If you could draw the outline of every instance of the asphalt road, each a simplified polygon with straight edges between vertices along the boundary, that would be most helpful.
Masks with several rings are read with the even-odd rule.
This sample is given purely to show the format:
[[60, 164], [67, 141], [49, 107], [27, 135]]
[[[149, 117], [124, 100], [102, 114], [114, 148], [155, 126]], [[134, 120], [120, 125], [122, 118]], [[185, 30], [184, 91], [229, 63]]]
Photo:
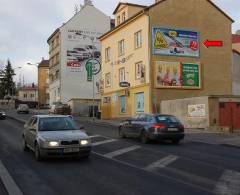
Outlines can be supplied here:
[[127, 195], [135, 194], [139, 195], [144, 194], [179, 195], [203, 195], [207, 194], [230, 195], [240, 195], [240, 150], [236, 148], [186, 141], [179, 145], [173, 145], [169, 143], [152, 143], [148, 145], [141, 144], [138, 140], [132, 139], [119, 140], [113, 127], [104, 127], [94, 126], [89, 123], [83, 123], [88, 133], [92, 136], [92, 140], [94, 145], [91, 157], [87, 160], [70, 159], [54, 160], [48, 160], [41, 162], [36, 162], [31, 152], [24, 153], [21, 148], [21, 138], [22, 124], [10, 119], [4, 121], [0, 121], [0, 159], [16, 183], [25, 195], [66, 195], [111, 194]]

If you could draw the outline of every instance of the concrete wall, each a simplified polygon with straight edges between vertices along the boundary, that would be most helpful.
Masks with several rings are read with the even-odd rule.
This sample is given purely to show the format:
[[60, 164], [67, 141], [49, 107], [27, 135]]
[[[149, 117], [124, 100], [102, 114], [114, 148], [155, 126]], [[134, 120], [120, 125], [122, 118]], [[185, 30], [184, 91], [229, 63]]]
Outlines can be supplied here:
[[[207, 96], [205, 97], [188, 98], [184, 99], [170, 100], [162, 101], [161, 104], [161, 113], [163, 114], [167, 114], [174, 115], [179, 118], [186, 128], [202, 128], [204, 129], [209, 127], [209, 109], [208, 104], [209, 106], [208, 98]], [[205, 117], [191, 117], [189, 116], [188, 107], [190, 105], [198, 105], [200, 104], [204, 104], [205, 106]]]
[[15, 101], [13, 100], [8, 100], [10, 101], [6, 100], [0, 100], [0, 109], [14, 109], [15, 107]]
[[[153, 109], [155, 104], [159, 104], [163, 100], [169, 100], [179, 98], [195, 97], [202, 96], [232, 94], [232, 85], [231, 70], [232, 58], [231, 29], [232, 21], [230, 20], [206, 0], [202, 0], [198, 1], [194, 0], [186, 0], [182, 1], [176, 0], [166, 0], [150, 9], [149, 13], [150, 17], [150, 30], [153, 26], [158, 27], [164, 27], [178, 29], [192, 30], [200, 33], [200, 58], [165, 56], [152, 56], [151, 64], [153, 65], [155, 61], [172, 61], [192, 63], [200, 62], [202, 65], [202, 89], [198, 90], [165, 89], [157, 89], [153, 87], [154, 79], [154, 69], [152, 69], [151, 74], [152, 91]], [[224, 46], [220, 48], [206, 48], [203, 44], [205, 39], [212, 40], [223, 40]]]
[[232, 69], [233, 89], [232, 88], [233, 92], [233, 95], [240, 95], [240, 54], [236, 52], [233, 52], [233, 64]]

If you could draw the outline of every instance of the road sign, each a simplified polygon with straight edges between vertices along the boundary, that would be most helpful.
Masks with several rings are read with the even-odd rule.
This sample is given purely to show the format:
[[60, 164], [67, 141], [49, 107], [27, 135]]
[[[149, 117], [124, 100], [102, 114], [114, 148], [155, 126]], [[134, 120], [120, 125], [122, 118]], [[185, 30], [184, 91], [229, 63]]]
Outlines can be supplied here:
[[124, 88], [129, 87], [130, 87], [130, 83], [126, 82], [121, 82], [120, 81], [119, 86]]

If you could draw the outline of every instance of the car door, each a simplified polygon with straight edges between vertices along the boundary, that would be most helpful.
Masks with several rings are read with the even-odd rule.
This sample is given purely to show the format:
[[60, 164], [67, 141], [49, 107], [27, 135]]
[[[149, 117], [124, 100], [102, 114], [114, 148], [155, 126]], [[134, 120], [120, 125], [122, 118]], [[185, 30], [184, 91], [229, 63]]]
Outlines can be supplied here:
[[133, 129], [135, 124], [138, 119], [139, 116], [137, 114], [136, 116], [132, 118], [129, 120], [128, 121], [126, 124], [125, 129], [125, 134], [128, 136], [133, 136], [134, 134]]
[[29, 144], [29, 140], [30, 142], [29, 137], [29, 133], [30, 127], [34, 119], [34, 117], [31, 117], [27, 123], [25, 123], [24, 128], [24, 130], [23, 135], [27, 144]]
[[35, 146], [35, 142], [37, 134], [37, 130], [38, 118], [36, 117], [34, 117], [33, 121], [29, 127], [29, 131], [28, 129], [29, 135], [29, 143], [30, 147], [34, 148]]
[[144, 122], [146, 118], [146, 115], [145, 114], [142, 114], [138, 115], [137, 121], [136, 119], [132, 124], [131, 128], [131, 132], [134, 137], [139, 137], [140, 135], [139, 131], [142, 130], [142, 125]]

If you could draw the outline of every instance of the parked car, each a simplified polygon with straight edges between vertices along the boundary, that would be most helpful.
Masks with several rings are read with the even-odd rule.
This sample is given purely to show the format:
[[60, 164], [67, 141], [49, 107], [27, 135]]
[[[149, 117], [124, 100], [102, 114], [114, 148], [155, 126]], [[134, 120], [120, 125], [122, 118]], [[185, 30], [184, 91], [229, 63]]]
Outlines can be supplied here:
[[66, 116], [34, 115], [24, 126], [24, 130], [22, 134], [23, 150], [26, 151], [30, 149], [34, 152], [36, 160], [40, 161], [41, 160], [47, 157], [64, 157], [68, 156], [87, 157], [90, 155], [91, 149], [91, 141], [87, 134], [83, 131], [84, 129], [83, 127], [79, 128], [77, 126], [74, 122], [70, 116]]
[[64, 104], [61, 102], [53, 102], [53, 103], [50, 108], [49, 113], [50, 114], [58, 114], [65, 115], [69, 115], [71, 114], [71, 110], [69, 105], [65, 104]]
[[19, 104], [18, 108], [17, 109], [17, 113], [24, 113], [29, 114], [29, 108], [27, 104]]
[[180, 121], [174, 116], [168, 115], [161, 115], [155, 114], [157, 115], [147, 114], [140, 114], [135, 117], [131, 119], [129, 119], [120, 124], [119, 129], [119, 135], [121, 138], [130, 137], [135, 137], [140, 138], [143, 143], [147, 143], [151, 140], [171, 140], [173, 143], [178, 144], [183, 138], [184, 140], [184, 127]]
[[1, 120], [5, 120], [6, 119], [6, 115], [5, 112], [0, 110], [0, 118]]

